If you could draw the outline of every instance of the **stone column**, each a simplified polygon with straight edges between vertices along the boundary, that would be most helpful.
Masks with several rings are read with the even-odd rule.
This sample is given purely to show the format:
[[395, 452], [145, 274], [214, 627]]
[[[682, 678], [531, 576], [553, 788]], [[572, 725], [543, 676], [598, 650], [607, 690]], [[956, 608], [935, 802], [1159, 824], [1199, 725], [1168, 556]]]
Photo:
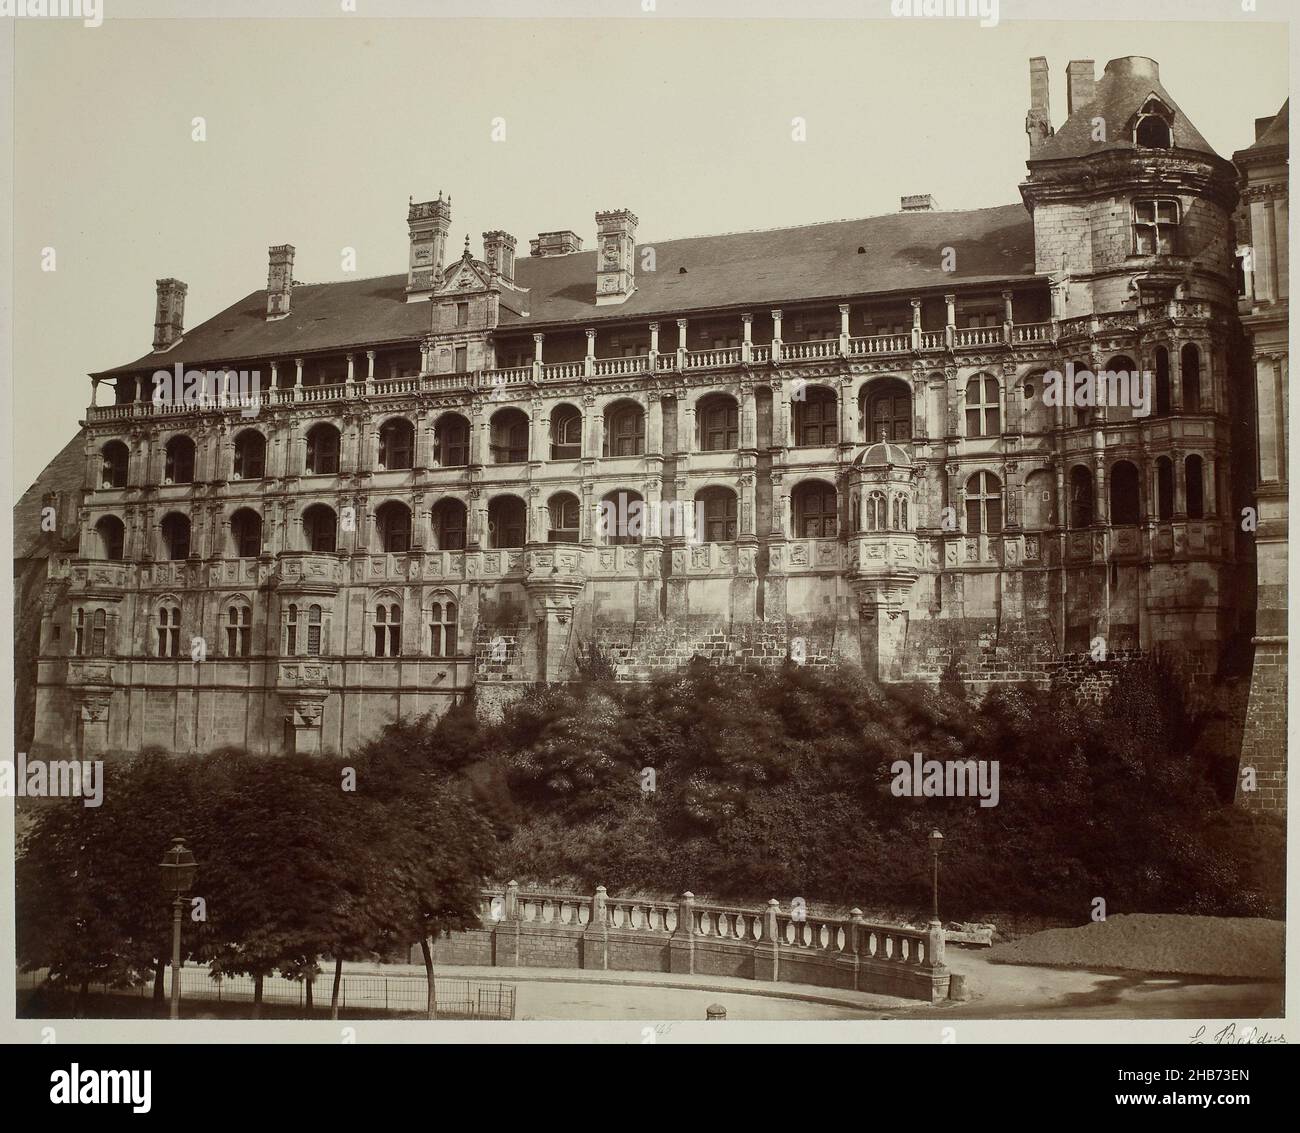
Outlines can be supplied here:
[[532, 365], [534, 381], [540, 381], [543, 363], [543, 351], [544, 333], [533, 333], [534, 353]]
[[946, 294], [944, 297], [946, 309], [945, 341], [949, 351], [955, 346], [956, 313], [955, 309], [956, 301], [956, 294]]
[[841, 356], [847, 356], [849, 352], [850, 322], [850, 306], [846, 304], [839, 304], [840, 320], [839, 349]]
[[781, 362], [782, 324], [782, 317], [783, 313], [781, 309], [773, 309], [770, 314], [773, 321], [773, 338], [771, 348], [771, 360], [775, 363]]
[[661, 454], [663, 447], [663, 410], [662, 399], [658, 391], [652, 391], [647, 394], [647, 425], [646, 450], [647, 454]]
[[596, 330], [593, 328], [587, 328], [586, 333], [586, 355], [584, 361], [584, 374], [590, 376], [594, 374], [595, 368], [595, 350]]
[[920, 347], [921, 325], [921, 308], [922, 304], [920, 298], [912, 298], [910, 302], [912, 309], [912, 347], [913, 351], [919, 351]]
[[365, 380], [368, 388], [375, 377], [375, 369], [376, 351], [372, 350], [366, 351], [367, 363], [367, 372]]
[[687, 348], [687, 320], [679, 318], [676, 322], [678, 333], [677, 356], [676, 365], [679, 372], [685, 369], [685, 356]]
[[304, 369], [304, 360], [301, 356], [294, 359], [295, 369], [294, 400], [299, 402], [302, 398], [303, 375]]
[[740, 408], [740, 448], [751, 449], [756, 446], [756, 414], [755, 393], [752, 385], [746, 384], [741, 387], [739, 400]]
[[749, 363], [752, 359], [752, 323], [753, 317], [751, 313], [743, 313], [741, 317], [742, 325], [742, 362]]
[[678, 907], [677, 924], [669, 942], [670, 972], [690, 974], [694, 972], [694, 896], [689, 890], [680, 896]]
[[838, 384], [839, 420], [838, 440], [841, 445], [848, 445], [853, 443], [857, 434], [856, 409], [856, 404], [852, 394], [852, 378], [848, 376], [841, 377]]

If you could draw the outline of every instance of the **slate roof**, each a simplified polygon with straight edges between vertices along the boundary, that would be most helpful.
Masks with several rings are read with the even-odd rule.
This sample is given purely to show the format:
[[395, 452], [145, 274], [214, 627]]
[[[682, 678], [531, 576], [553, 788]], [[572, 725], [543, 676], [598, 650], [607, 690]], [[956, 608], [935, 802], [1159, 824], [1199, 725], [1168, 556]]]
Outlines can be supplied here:
[[[1174, 148], [1218, 156], [1160, 82], [1156, 62], [1144, 57], [1131, 56], [1111, 60], [1096, 83], [1092, 102], [1077, 108], [1060, 128], [1032, 151], [1030, 164], [1045, 160], [1070, 159], [1102, 152], [1119, 150], [1130, 151], [1139, 147], [1122, 135], [1132, 119], [1152, 95], [1158, 96], [1174, 113], [1171, 131]], [[1094, 141], [1093, 121], [1096, 117], [1105, 121], [1105, 141]]]
[[1289, 150], [1289, 99], [1287, 99], [1277, 114], [1273, 117], [1255, 142], [1234, 154], [1234, 160], [1248, 159], [1269, 150], [1276, 148]]
[[41, 532], [41, 511], [45, 494], [59, 491], [80, 496], [85, 473], [85, 441], [83, 432], [79, 430], [43, 470], [32, 485], [23, 494], [13, 508], [14, 559], [47, 558], [62, 542], [58, 532]]
[[[595, 305], [596, 251], [516, 259], [516, 284], [529, 289], [526, 317], [502, 307], [500, 329], [528, 330], [688, 315], [702, 310], [768, 306], [846, 297], [1035, 278], [1032, 220], [1022, 203], [965, 211], [922, 211], [777, 229], [642, 243], [637, 248], [636, 293], [622, 304]], [[417, 340], [429, 331], [431, 315], [427, 303], [405, 303], [405, 274], [293, 287], [290, 316], [270, 323], [265, 320], [266, 290], [258, 290], [186, 333], [179, 344], [162, 353], [151, 352], [130, 363], [95, 373], [99, 376], [201, 363], [222, 364], [260, 357], [286, 357], [309, 352]], [[947, 246], [956, 250], [956, 271], [943, 272], [940, 253]], [[654, 247], [656, 271], [641, 271], [643, 249]]]

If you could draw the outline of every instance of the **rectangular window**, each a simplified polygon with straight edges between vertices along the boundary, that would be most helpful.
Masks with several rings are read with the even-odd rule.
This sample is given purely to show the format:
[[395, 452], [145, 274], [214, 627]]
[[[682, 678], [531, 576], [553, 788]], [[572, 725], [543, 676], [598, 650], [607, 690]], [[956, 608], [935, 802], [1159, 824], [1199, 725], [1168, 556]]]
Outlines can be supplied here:
[[1134, 250], [1137, 255], [1176, 255], [1179, 218], [1179, 202], [1172, 200], [1147, 200], [1134, 202]]
[[308, 632], [307, 651], [309, 655], [315, 656], [320, 654], [321, 650], [321, 627], [318, 625], [309, 625]]
[[287, 628], [286, 653], [289, 655], [295, 655], [297, 651], [297, 628], [295, 623], [290, 623]]
[[455, 372], [459, 373], [463, 373], [467, 371], [467, 347], [458, 345], [455, 349]]

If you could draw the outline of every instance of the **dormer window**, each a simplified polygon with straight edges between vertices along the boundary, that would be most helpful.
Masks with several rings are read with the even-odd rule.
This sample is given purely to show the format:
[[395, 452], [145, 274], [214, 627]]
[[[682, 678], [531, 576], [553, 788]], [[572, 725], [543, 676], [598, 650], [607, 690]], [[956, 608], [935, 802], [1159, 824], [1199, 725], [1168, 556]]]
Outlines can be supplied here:
[[1171, 128], [1172, 112], [1158, 99], [1152, 98], [1147, 101], [1135, 119], [1133, 137], [1136, 145], [1149, 148], [1172, 148], [1172, 132]]
[[1134, 253], [1138, 255], [1176, 255], [1177, 245], [1177, 236], [1180, 214], [1178, 201], [1170, 199], [1134, 201]]

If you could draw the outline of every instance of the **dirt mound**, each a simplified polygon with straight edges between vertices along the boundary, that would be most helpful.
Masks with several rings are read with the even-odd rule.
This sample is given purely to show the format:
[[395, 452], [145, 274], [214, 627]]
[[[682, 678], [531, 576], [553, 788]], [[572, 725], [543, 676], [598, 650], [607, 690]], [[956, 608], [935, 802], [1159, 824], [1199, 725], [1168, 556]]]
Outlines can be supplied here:
[[1162, 973], [1279, 980], [1283, 978], [1284, 922], [1250, 918], [1228, 918], [1167, 914], [1122, 914], [1077, 928], [1052, 929], [994, 946], [986, 955], [991, 962], [1100, 969], [1118, 969]]

